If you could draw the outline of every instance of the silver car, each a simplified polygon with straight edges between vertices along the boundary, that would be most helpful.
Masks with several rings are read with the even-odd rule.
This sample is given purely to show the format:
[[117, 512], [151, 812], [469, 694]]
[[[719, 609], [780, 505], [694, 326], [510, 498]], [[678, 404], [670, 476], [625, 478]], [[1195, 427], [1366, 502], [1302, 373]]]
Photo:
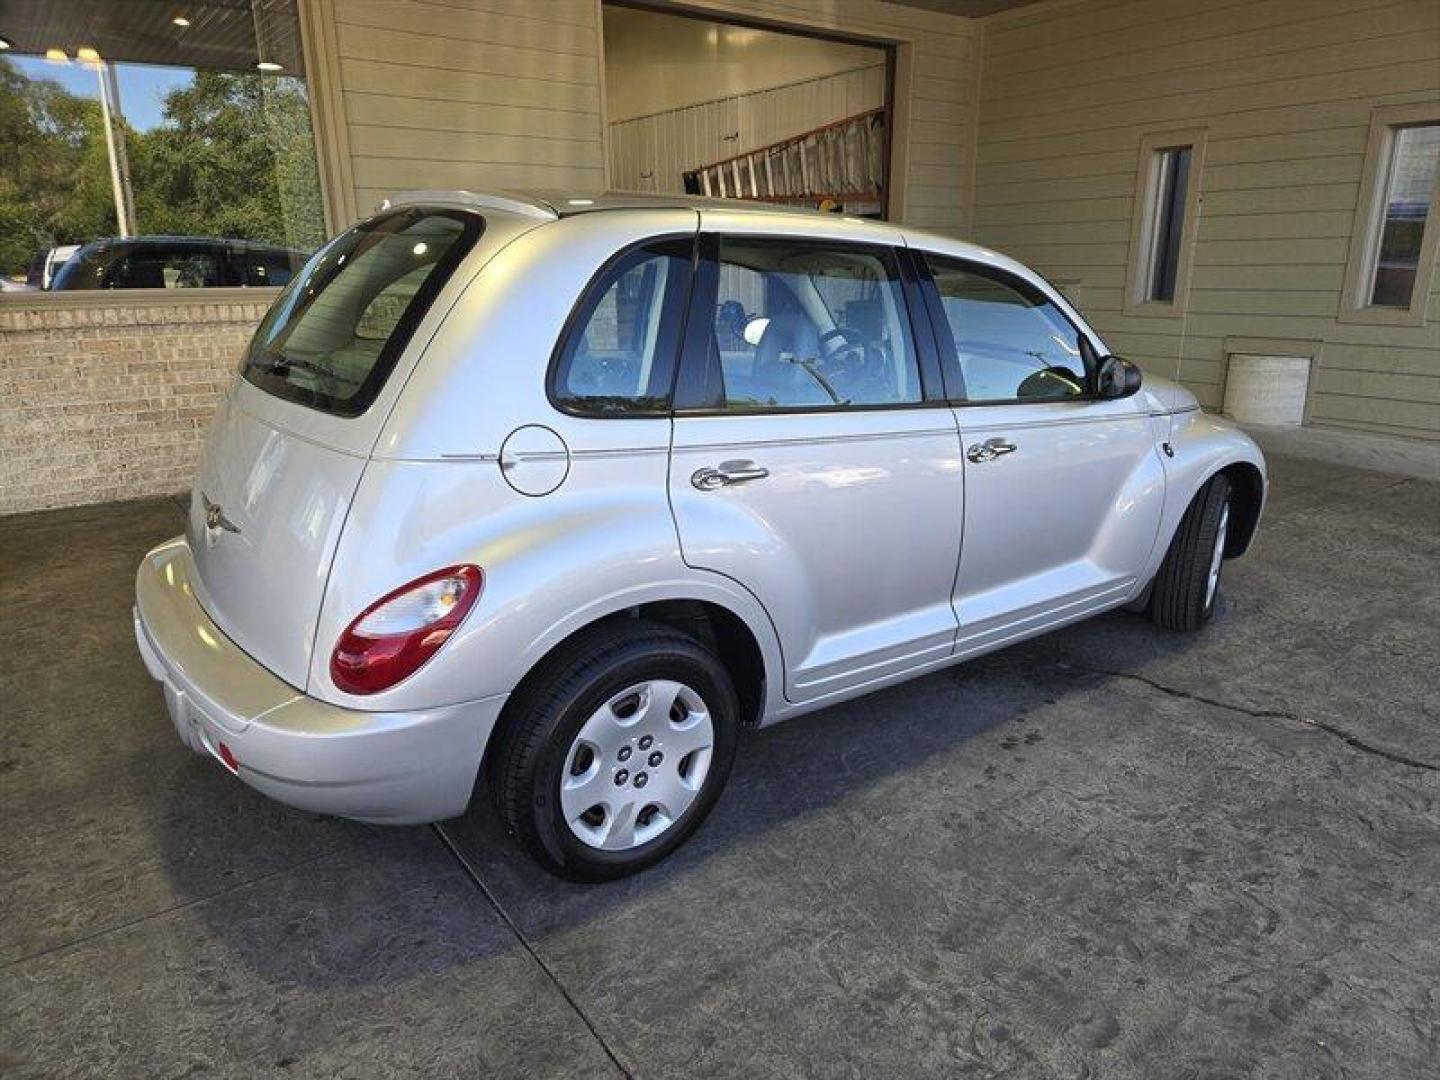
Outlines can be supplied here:
[[1184, 392], [1115, 357], [1068, 301], [1024, 265], [973, 245], [880, 222], [689, 198], [514, 196], [422, 191], [398, 199], [317, 251], [264, 318], [213, 421], [193, 489], [186, 533], [150, 552], [138, 570], [135, 634], [181, 738], [260, 791], [301, 808], [374, 822], [417, 823], [460, 815], [483, 778], [510, 833], [548, 869], [575, 879], [614, 878], [659, 861], [697, 828], [724, 786], [742, 730], [831, 705], [1122, 605], [1144, 610], [1166, 630], [1195, 631], [1213, 616], [1223, 561], [1247, 550], [1265, 502], [1265, 464], [1254, 442]]

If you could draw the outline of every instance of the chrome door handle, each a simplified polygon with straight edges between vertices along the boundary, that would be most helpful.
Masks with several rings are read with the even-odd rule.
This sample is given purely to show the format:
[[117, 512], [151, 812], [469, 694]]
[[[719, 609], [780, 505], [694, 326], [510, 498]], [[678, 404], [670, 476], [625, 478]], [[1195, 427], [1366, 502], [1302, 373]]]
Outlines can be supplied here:
[[1015, 452], [1018, 447], [1002, 438], [991, 438], [985, 442], [971, 445], [967, 450], [966, 455], [968, 460], [973, 463], [983, 463], [998, 457]]
[[692, 474], [691, 484], [700, 491], [711, 491], [722, 487], [766, 478], [769, 474], [768, 469], [757, 466], [751, 460], [734, 460], [723, 462], [717, 467], [704, 467]]

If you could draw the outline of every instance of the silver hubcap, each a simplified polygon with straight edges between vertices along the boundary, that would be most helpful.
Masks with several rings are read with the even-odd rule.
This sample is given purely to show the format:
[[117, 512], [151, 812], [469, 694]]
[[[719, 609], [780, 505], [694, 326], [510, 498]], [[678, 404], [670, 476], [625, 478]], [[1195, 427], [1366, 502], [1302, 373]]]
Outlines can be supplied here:
[[685, 684], [667, 680], [654, 680], [632, 686], [611, 697], [583, 724], [568, 754], [560, 791], [561, 810], [571, 830], [582, 842], [602, 850], [621, 851], [640, 846], [658, 837], [680, 818], [701, 790], [710, 766], [713, 749], [713, 723], [701, 696]]
[[1207, 609], [1213, 604], [1220, 577], [1228, 531], [1229, 508], [1228, 501], [1223, 508], [1217, 528], [1216, 538], [1209, 569], [1205, 602]]

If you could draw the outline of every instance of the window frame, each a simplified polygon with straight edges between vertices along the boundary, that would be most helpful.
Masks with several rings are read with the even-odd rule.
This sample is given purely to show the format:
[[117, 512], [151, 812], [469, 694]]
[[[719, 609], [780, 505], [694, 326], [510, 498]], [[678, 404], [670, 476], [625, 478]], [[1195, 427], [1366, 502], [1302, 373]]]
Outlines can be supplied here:
[[[659, 233], [627, 244], [610, 255], [581, 289], [567, 317], [550, 355], [545, 376], [545, 393], [550, 406], [564, 415], [585, 419], [615, 421], [662, 418], [672, 416], [678, 375], [681, 368], [699, 275], [697, 271], [698, 245], [695, 231]], [[678, 312], [661, 311], [661, 320], [678, 319], [667, 356], [660, 355], [665, 342], [658, 340], [655, 362], [669, 364], [669, 372], [663, 372], [662, 384], [669, 387], [662, 404], [658, 408], [615, 411], [589, 409], [569, 403], [557, 393], [559, 371], [586, 328], [595, 305], [613, 283], [612, 275], [617, 267], [635, 252], [664, 243], [690, 244], [690, 260], [686, 276], [673, 300]]]
[[[327, 241], [317, 249], [316, 255], [353, 231], [373, 227], [397, 217], [443, 217], [459, 222], [462, 232], [434, 264], [387, 337], [361, 387], [350, 399], [339, 399], [325, 393], [296, 387], [285, 379], [250, 367], [260, 328], [275, 309], [273, 303], [249, 339], [238, 370], [242, 380], [277, 399], [305, 407], [327, 416], [349, 421], [364, 415], [376, 403], [425, 315], [431, 310], [442, 289], [454, 278], [458, 268], [479, 242], [489, 224], [481, 214], [449, 206], [409, 203], [369, 217]], [[302, 269], [277, 294], [277, 298], [293, 285], [298, 289], [303, 282]], [[203, 294], [204, 289], [185, 290]], [[151, 292], [172, 290], [134, 290]]]
[[[362, 208], [357, 200], [352, 175], [353, 163], [340, 76], [340, 56], [334, 40], [335, 24], [318, 3], [297, 0], [296, 16], [315, 156], [324, 235], [316, 250], [369, 215], [375, 208]], [[260, 305], [267, 309], [283, 292], [286, 285], [241, 285], [186, 289], [113, 289], [0, 291], [0, 313], [50, 309], [59, 310], [149, 309], [169, 307]]]
[[[1149, 132], [1140, 138], [1123, 310], [1124, 315], [1164, 317], [1182, 317], [1188, 308], [1194, 244], [1196, 240], [1208, 128]], [[1151, 299], [1148, 294], [1159, 224], [1155, 213], [1162, 156], [1167, 150], [1189, 147], [1190, 161], [1180, 231], [1180, 243], [1177, 255], [1173, 300]]]
[[1100, 348], [1089, 329], [1079, 325], [1053, 288], [1045, 288], [1022, 276], [1000, 267], [960, 256], [918, 248], [912, 251], [921, 277], [921, 288], [941, 360], [946, 385], [954, 390], [948, 397], [948, 404], [953, 408], [990, 407], [1024, 405], [1070, 405], [1100, 401], [1096, 387], [1097, 371], [1085, 363], [1085, 394], [1066, 398], [1023, 398], [971, 399], [966, 396], [965, 379], [954, 337], [944, 310], [943, 301], [929, 264], [929, 259], [952, 264], [961, 271], [988, 278], [1019, 292], [1031, 291], [1040, 294], [1056, 310], [1075, 333], [1077, 342], [1083, 334], [1096, 348]]
[[1440, 170], [1432, 187], [1427, 217], [1423, 231], [1414, 286], [1408, 308], [1371, 305], [1375, 266], [1378, 257], [1397, 130], [1404, 128], [1440, 123], [1440, 103], [1425, 102], [1406, 105], [1378, 107], [1372, 111], [1368, 139], [1337, 320], [1344, 323], [1397, 326], [1424, 326], [1440, 243]]
[[[729, 233], [722, 230], [699, 233], [698, 259], [684, 341], [672, 402], [673, 415], [680, 417], [735, 417], [846, 414], [947, 407], [941, 363], [933, 333], [924, 312], [917, 270], [905, 247], [889, 243], [827, 238], [823, 236], [741, 232]], [[728, 237], [741, 242], [805, 246], [875, 255], [890, 261], [897, 273], [899, 303], [909, 331], [921, 393], [918, 401], [850, 405], [842, 404], [737, 408], [715, 408], [702, 395], [710, 367], [709, 347], [718, 297], [720, 241]]]

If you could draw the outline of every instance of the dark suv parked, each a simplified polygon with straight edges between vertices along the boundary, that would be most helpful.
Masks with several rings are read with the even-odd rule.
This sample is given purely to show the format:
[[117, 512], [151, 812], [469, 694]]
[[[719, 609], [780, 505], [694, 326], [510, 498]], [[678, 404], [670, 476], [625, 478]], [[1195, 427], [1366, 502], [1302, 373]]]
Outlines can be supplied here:
[[241, 240], [195, 237], [151, 236], [138, 238], [96, 240], [81, 247], [56, 274], [49, 288], [56, 290], [188, 288], [231, 286], [284, 286], [309, 257], [299, 250]]

